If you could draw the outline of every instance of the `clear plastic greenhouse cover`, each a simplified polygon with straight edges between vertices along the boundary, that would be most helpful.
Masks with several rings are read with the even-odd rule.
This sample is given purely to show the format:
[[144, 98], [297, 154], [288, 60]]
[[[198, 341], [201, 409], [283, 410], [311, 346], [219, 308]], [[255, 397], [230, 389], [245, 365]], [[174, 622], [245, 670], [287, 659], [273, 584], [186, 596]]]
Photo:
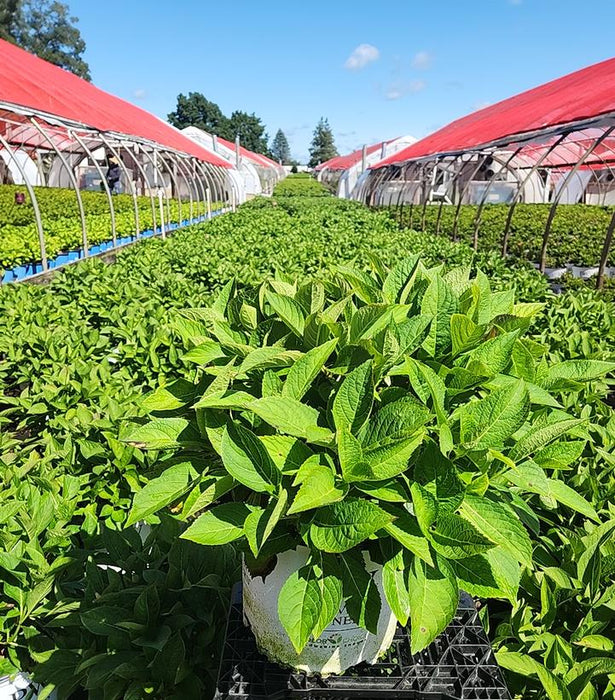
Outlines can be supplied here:
[[604, 115], [615, 111], [615, 57], [585, 68], [522, 93], [459, 119], [405, 149], [378, 163], [374, 168], [379, 168], [432, 155], [452, 153], [497, 143], [512, 136], [519, 136]]
[[105, 132], [113, 132], [144, 139], [193, 156], [202, 161], [225, 168], [231, 167], [229, 163], [200, 147], [181, 133], [157, 117], [138, 107], [107, 93], [73, 74], [49, 63], [5, 41], [0, 39], [0, 107], [29, 110], [64, 119]]

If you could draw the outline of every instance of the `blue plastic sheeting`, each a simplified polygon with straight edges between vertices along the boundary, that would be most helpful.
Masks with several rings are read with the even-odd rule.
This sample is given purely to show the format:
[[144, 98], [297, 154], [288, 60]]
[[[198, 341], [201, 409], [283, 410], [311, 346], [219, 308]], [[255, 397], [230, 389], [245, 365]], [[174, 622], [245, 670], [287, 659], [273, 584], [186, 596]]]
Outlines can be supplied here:
[[[157, 226], [156, 231], [149, 229], [141, 232], [138, 238], [134, 235], [117, 238], [115, 245], [111, 240], [89, 247], [88, 256], [93, 256], [125, 246], [143, 238], [148, 238], [161, 235], [161, 227]], [[18, 266], [4, 273], [1, 280], [2, 284], [24, 280], [43, 271], [42, 262]], [[48, 260], [49, 269], [59, 268], [85, 258], [84, 252], [82, 248], [77, 250], [61, 253], [53, 259]], [[208, 220], [208, 215], [201, 215], [190, 220], [185, 218], [181, 223], [171, 223], [166, 226], [166, 231], [174, 231], [189, 225], [203, 222]], [[212, 212], [211, 218], [229, 212], [230, 208], [227, 208]]]

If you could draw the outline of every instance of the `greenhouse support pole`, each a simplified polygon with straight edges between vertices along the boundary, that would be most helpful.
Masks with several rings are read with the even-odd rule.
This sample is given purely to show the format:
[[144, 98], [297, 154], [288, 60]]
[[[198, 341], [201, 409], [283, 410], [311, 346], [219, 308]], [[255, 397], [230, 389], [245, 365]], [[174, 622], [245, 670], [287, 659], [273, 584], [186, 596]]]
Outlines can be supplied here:
[[[155, 149], [153, 157], [146, 148], [142, 146], [141, 152], [146, 156], [153, 168], [154, 180], [154, 188], [156, 191], [156, 200], [161, 192], [162, 185], [158, 181], [160, 176], [163, 185], [164, 183], [164, 176], [158, 164], [157, 152]], [[161, 214], [161, 233], [164, 233], [164, 216]], [[168, 209], [168, 200], [167, 202], [167, 211]], [[167, 221], [169, 218], [167, 215]], [[166, 199], [166, 192], [165, 197]]]
[[158, 198], [159, 210], [161, 226], [161, 233], [162, 239], [166, 239], [166, 233], [164, 215], [163, 198], [162, 189], [158, 187]]
[[[202, 206], [202, 211], [199, 215], [205, 216], [207, 210], [205, 189], [208, 182], [207, 171], [199, 160], [195, 159], [193, 162], [196, 181], [200, 189], [200, 203]], [[201, 209], [199, 206], [199, 213]]]
[[9, 156], [15, 164], [21, 175], [24, 181], [24, 184], [29, 194], [32, 204], [35, 218], [35, 222], [38, 234], [42, 266], [44, 271], [49, 270], [45, 243], [44, 232], [41, 215], [35, 191], [28, 178], [24, 168], [19, 160], [14, 154], [12, 148], [0, 132], [0, 143], [7, 152]]
[[594, 150], [601, 143], [615, 130], [615, 124], [604, 131], [583, 154], [562, 182], [560, 189], [553, 201], [545, 227], [543, 238], [540, 261], [540, 271], [544, 272], [546, 268], [548, 242], [552, 225], [559, 202], [568, 184], [572, 178], [578, 171], [587, 158]]
[[367, 167], [367, 145], [364, 145], [362, 149], [361, 171], [361, 173], [365, 172], [365, 171]]
[[236, 163], [236, 167], [239, 171], [241, 161], [240, 154], [240, 138], [239, 134], [237, 134], [235, 139]]
[[[483, 195], [479, 203], [477, 211], [475, 215], [474, 223], [473, 242], [473, 248], [476, 253], [478, 250], [478, 241], [480, 228], [482, 221], [482, 213], [490, 190], [499, 172], [494, 169], [493, 174], [485, 188]], [[508, 171], [510, 164], [523, 148], [523, 146], [519, 146], [503, 164], [494, 155], [494, 162], [498, 162], [503, 166], [502, 170]]]
[[79, 212], [82, 230], [82, 244], [84, 253], [84, 257], [88, 257], [89, 253], [87, 233], [87, 228], [84, 208], [77, 180], [75, 175], [64, 157], [51, 138], [33, 116], [30, 120], [37, 130], [50, 145], [62, 164], [66, 170], [75, 191]]
[[210, 180], [213, 188], [214, 200], [220, 203], [221, 205], [228, 204], [228, 201], [226, 197], [226, 192], [225, 183], [219, 171], [221, 169], [207, 163], [204, 163], [204, 168], [210, 175]]
[[[456, 206], [455, 214], [453, 224], [453, 240], [455, 243], [458, 239], [459, 218], [464, 198], [469, 190], [472, 183], [487, 159], [491, 158], [493, 162], [494, 150], [485, 152], [486, 151], [475, 152], [478, 157], [476, 166], [472, 172], [466, 184], [460, 192], [458, 202]], [[463, 166], [460, 171], [463, 172]], [[467, 162], [471, 163], [471, 160]]]
[[117, 242], [116, 227], [115, 213], [112, 194], [110, 190], [105, 176], [100, 165], [93, 155], [90, 149], [86, 145], [79, 135], [69, 129], [68, 134], [73, 137], [82, 148], [92, 162], [99, 175], [106, 194], [109, 206], [111, 223], [111, 229], [113, 245], [115, 247]]
[[533, 175], [552, 151], [557, 147], [569, 136], [569, 132], [565, 132], [545, 152], [536, 162], [523, 180], [519, 183], [517, 192], [509, 208], [506, 221], [502, 243], [502, 257], [506, 257], [509, 238], [512, 221], [515, 209], [520, 200], [524, 190], [525, 186]]
[[[143, 178], [144, 183], [147, 184], [149, 191], [149, 196], [152, 215], [152, 224], [154, 235], [157, 227], [157, 220], [155, 199], [153, 193], [153, 188], [145, 169], [138, 160], [137, 153], [133, 153], [124, 142], [124, 148], [126, 152], [130, 154], [131, 159], [136, 166]], [[147, 154], [149, 158], [149, 154]]]
[[[176, 167], [174, 161], [172, 161], [173, 167], [169, 167], [168, 163], [163, 157], [163, 161], [166, 167], [175, 190], [177, 197], [178, 211], [178, 215], [179, 219], [178, 224], [180, 224], [182, 220], [182, 208], [179, 184], [176, 175]], [[171, 221], [171, 217], [168, 212], [167, 219], [169, 224]], [[160, 156], [162, 159], [162, 152]], [[170, 152], [168, 155], [170, 156]]]
[[184, 169], [184, 165], [179, 156], [173, 153], [174, 154], [170, 154], [176, 164], [178, 168], [181, 172], [182, 176], [187, 188], [189, 196], [189, 223], [192, 223], [194, 209], [192, 188], [190, 182], [190, 178], [186, 176], [186, 170]]
[[135, 228], [135, 236], [137, 240], [140, 236], [140, 226], [138, 200], [134, 183], [126, 166], [121, 157], [119, 150], [115, 149], [101, 132], [100, 137], [106, 147], [116, 159], [125, 177], [130, 189], [133, 201]]
[[211, 196], [209, 187], [207, 187], [206, 191], [207, 205], [208, 219], [211, 219], [212, 217]]
[[599, 290], [603, 288], [606, 268], [612, 243], [613, 235], [615, 228], [615, 213], [614, 213], [609, 224], [602, 250], [596, 284], [596, 288]]

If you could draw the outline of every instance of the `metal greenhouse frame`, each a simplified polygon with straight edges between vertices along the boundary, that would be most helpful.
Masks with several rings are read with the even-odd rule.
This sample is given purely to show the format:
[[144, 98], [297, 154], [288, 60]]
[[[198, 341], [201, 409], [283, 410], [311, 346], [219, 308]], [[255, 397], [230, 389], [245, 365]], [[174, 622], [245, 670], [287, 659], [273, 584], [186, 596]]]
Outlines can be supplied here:
[[[486, 209], [496, 203], [508, 206], [500, 243], [500, 254], [507, 256], [514, 230], [514, 213], [520, 203], [548, 205], [548, 211], [542, 233], [539, 259], [534, 261], [542, 272], [547, 269], [550, 238], [558, 208], [575, 203], [605, 207], [615, 205], [615, 58], [569, 75], [462, 118], [372, 167], [354, 191], [353, 197], [369, 205], [391, 208], [405, 226], [424, 228], [428, 207], [437, 206], [435, 234], [442, 234], [443, 211], [453, 212], [449, 236], [457, 241], [463, 205], [469, 204], [475, 207], [471, 230], [474, 249], [478, 249]], [[597, 288], [603, 287], [615, 229], [615, 211], [614, 207], [604, 235], [600, 257], [596, 261]]]

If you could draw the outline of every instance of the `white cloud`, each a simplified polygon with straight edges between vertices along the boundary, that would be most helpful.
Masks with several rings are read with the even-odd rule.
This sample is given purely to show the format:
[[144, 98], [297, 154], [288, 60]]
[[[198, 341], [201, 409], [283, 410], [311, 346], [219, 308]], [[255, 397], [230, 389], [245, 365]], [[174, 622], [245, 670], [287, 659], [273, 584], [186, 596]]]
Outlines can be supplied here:
[[134, 98], [139, 100], [143, 99], [147, 96], [147, 92], [144, 88], [139, 88], [134, 90], [133, 95]]
[[379, 59], [380, 55], [379, 49], [370, 44], [359, 44], [353, 51], [345, 62], [344, 67], [349, 70], [359, 70], [371, 63]]
[[433, 58], [432, 54], [426, 51], [418, 51], [414, 56], [412, 60], [412, 67], [416, 69], [423, 70], [429, 68], [431, 65]]
[[384, 91], [384, 95], [387, 100], [395, 100], [399, 99], [407, 94], [417, 93], [423, 90], [427, 87], [427, 83], [422, 80], [414, 80], [407, 82], [398, 82], [390, 84]]

